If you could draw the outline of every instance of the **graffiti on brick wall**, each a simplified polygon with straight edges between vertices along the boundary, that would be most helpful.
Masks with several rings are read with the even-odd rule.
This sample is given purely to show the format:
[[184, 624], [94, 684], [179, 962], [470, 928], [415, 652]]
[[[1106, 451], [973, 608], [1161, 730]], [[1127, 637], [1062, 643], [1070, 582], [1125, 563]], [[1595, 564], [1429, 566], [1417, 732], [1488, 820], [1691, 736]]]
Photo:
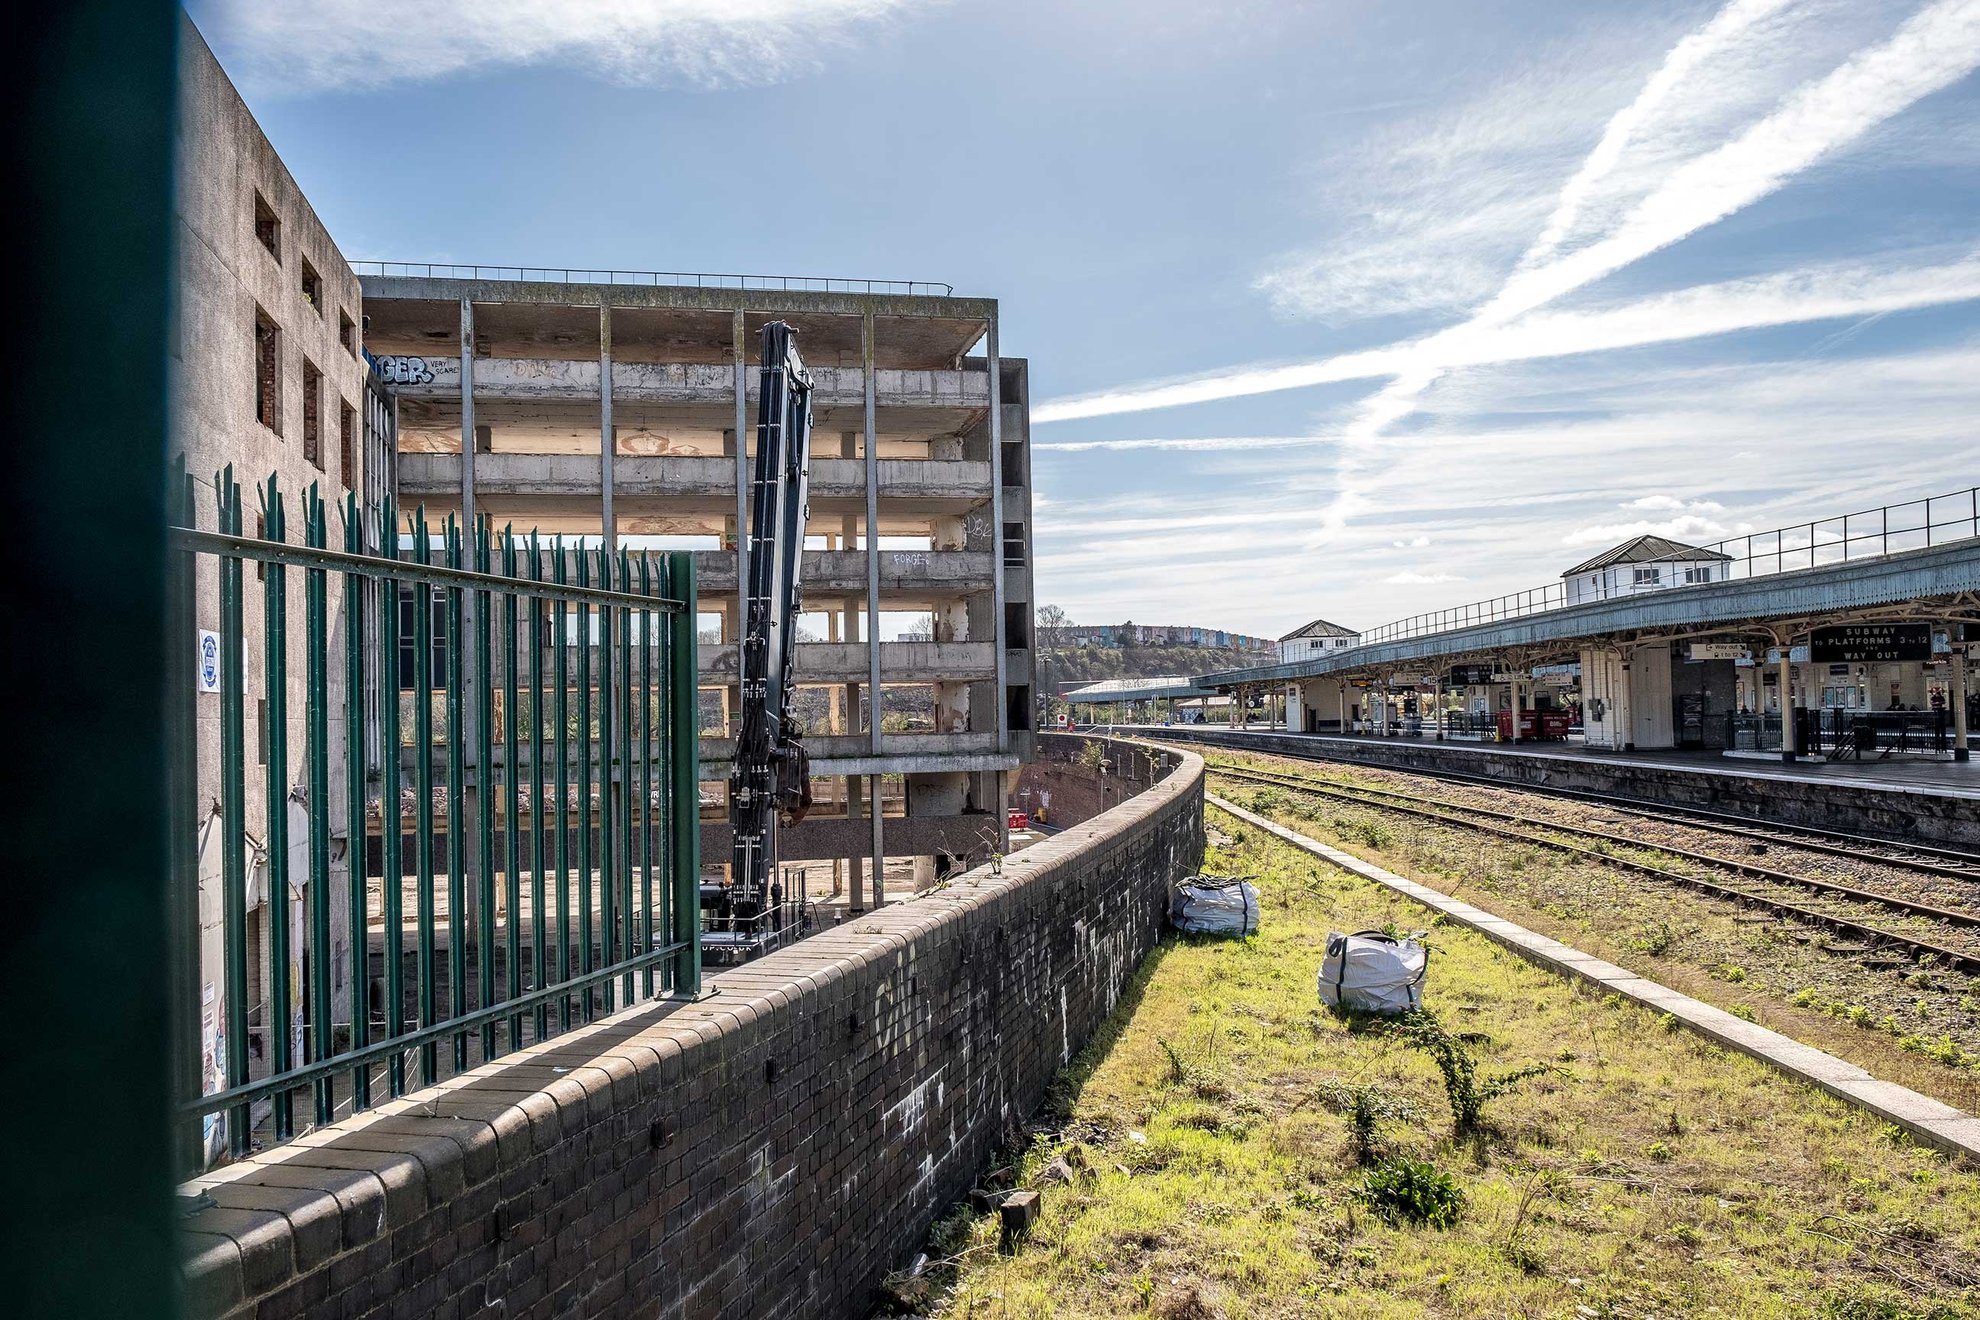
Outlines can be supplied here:
[[393, 385], [415, 385], [431, 383], [435, 377], [425, 358], [416, 356], [382, 356], [375, 359], [376, 368], [385, 383]]

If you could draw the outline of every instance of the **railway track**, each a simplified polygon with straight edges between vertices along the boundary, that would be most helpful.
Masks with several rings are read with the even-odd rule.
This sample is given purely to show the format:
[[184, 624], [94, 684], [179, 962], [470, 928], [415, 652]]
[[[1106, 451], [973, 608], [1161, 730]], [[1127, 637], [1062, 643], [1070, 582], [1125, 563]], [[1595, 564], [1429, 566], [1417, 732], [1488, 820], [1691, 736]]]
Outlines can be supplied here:
[[[1211, 764], [1209, 773], [1425, 819], [1582, 857], [1786, 917], [1847, 933], [1875, 944], [1895, 944], [1969, 974], [1980, 973], [1980, 913], [1960, 911], [1817, 877], [1652, 840], [1619, 838], [1613, 833], [1535, 816], [1383, 789], [1344, 785], [1287, 774]], [[1607, 850], [1532, 831], [1625, 844], [1786, 887], [1870, 905], [1945, 924], [1958, 930], [1965, 949], [1953, 947], [1748, 889], [1612, 853]], [[1917, 859], [1908, 865], [1931, 874], [1947, 874], [1938, 859]], [[1634, 808], [1630, 814], [1655, 818], [1656, 813]], [[1972, 871], [1957, 871], [1962, 879], [1975, 879]], [[1877, 857], [1879, 864], [1906, 865]]]
[[[1447, 769], [1371, 767], [1355, 760], [1272, 752], [1272, 756], [1361, 769], [1381, 769], [1393, 773], [1596, 804], [1610, 811], [1677, 823], [1681, 817], [1685, 823], [1759, 841], [1782, 844], [1851, 859], [1889, 862], [1929, 873], [1980, 884], [1980, 855], [1950, 847], [1806, 826], [1755, 823], [1752, 818], [1709, 808], [1668, 804], [1562, 787], [1510, 782], [1487, 775]], [[1231, 751], [1220, 744], [1207, 744], [1196, 749], [1205, 752]]]

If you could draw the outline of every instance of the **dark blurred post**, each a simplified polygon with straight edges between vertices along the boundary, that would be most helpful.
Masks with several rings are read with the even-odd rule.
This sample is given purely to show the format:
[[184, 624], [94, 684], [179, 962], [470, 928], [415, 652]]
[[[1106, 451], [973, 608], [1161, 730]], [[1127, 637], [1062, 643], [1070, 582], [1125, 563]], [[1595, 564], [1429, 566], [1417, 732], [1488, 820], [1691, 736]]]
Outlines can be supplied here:
[[0, 1215], [9, 1316], [79, 1320], [171, 1316], [177, 1311], [170, 1191], [166, 993], [163, 513], [176, 8], [165, 0], [68, 0], [15, 10], [0, 50], [8, 211], [15, 227], [0, 409], [0, 513], [13, 561], [0, 579], [0, 637], [5, 637], [7, 908], [0, 926], [0, 983], [14, 1009], [0, 1063], [0, 1128], [7, 1136]]

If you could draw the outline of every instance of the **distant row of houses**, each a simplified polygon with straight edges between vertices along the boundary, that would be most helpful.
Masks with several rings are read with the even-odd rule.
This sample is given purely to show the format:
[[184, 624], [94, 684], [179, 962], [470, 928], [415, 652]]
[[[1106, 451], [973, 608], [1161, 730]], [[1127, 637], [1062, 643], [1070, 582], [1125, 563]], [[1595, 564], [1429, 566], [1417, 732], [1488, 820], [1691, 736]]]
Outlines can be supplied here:
[[1045, 640], [1060, 646], [1118, 648], [1125, 646], [1182, 646], [1233, 650], [1273, 655], [1277, 645], [1274, 639], [1203, 627], [1125, 624], [1070, 624], [1044, 629]]

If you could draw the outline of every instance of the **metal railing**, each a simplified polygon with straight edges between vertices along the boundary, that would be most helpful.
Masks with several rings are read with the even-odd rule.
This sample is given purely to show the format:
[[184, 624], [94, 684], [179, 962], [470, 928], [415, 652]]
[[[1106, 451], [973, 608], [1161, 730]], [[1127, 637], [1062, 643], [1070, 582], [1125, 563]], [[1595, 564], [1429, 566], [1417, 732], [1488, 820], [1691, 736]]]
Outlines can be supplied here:
[[595, 284], [769, 291], [828, 292], [953, 297], [953, 286], [947, 282], [780, 275], [535, 267], [523, 266], [356, 260], [349, 263], [355, 274], [394, 277], [463, 279], [570, 284]]
[[[701, 977], [693, 555], [577, 550], [446, 520], [438, 547], [421, 511], [408, 521], [409, 559], [390, 500], [369, 518], [353, 493], [342, 504], [342, 550], [330, 548], [330, 518], [314, 484], [301, 496], [302, 543], [287, 540], [287, 498], [273, 475], [259, 487], [260, 527], [250, 536], [231, 466], [214, 480], [215, 527], [199, 528], [193, 481], [178, 473], [171, 550], [172, 637], [199, 641], [171, 682], [175, 1019], [180, 1049], [178, 1135], [187, 1169], [296, 1135], [295, 1093], [306, 1090], [317, 1125], [657, 994], [697, 994]], [[291, 655], [294, 577], [301, 577], [302, 655]]]
[[[1597, 587], [1562, 581], [1477, 602], [1411, 616], [1361, 633], [1358, 647], [1401, 640], [1534, 615], [1572, 605], [1644, 594], [1680, 587], [1745, 579], [1874, 558], [1980, 536], [1980, 486], [1960, 491], [1736, 537], [1701, 548], [1726, 559], [1710, 561], [1710, 577], [1688, 582], [1681, 571], [1659, 576], [1657, 583], [1609, 585], [1606, 573]], [[1699, 562], [1692, 553], [1612, 566], [1623, 572]]]

